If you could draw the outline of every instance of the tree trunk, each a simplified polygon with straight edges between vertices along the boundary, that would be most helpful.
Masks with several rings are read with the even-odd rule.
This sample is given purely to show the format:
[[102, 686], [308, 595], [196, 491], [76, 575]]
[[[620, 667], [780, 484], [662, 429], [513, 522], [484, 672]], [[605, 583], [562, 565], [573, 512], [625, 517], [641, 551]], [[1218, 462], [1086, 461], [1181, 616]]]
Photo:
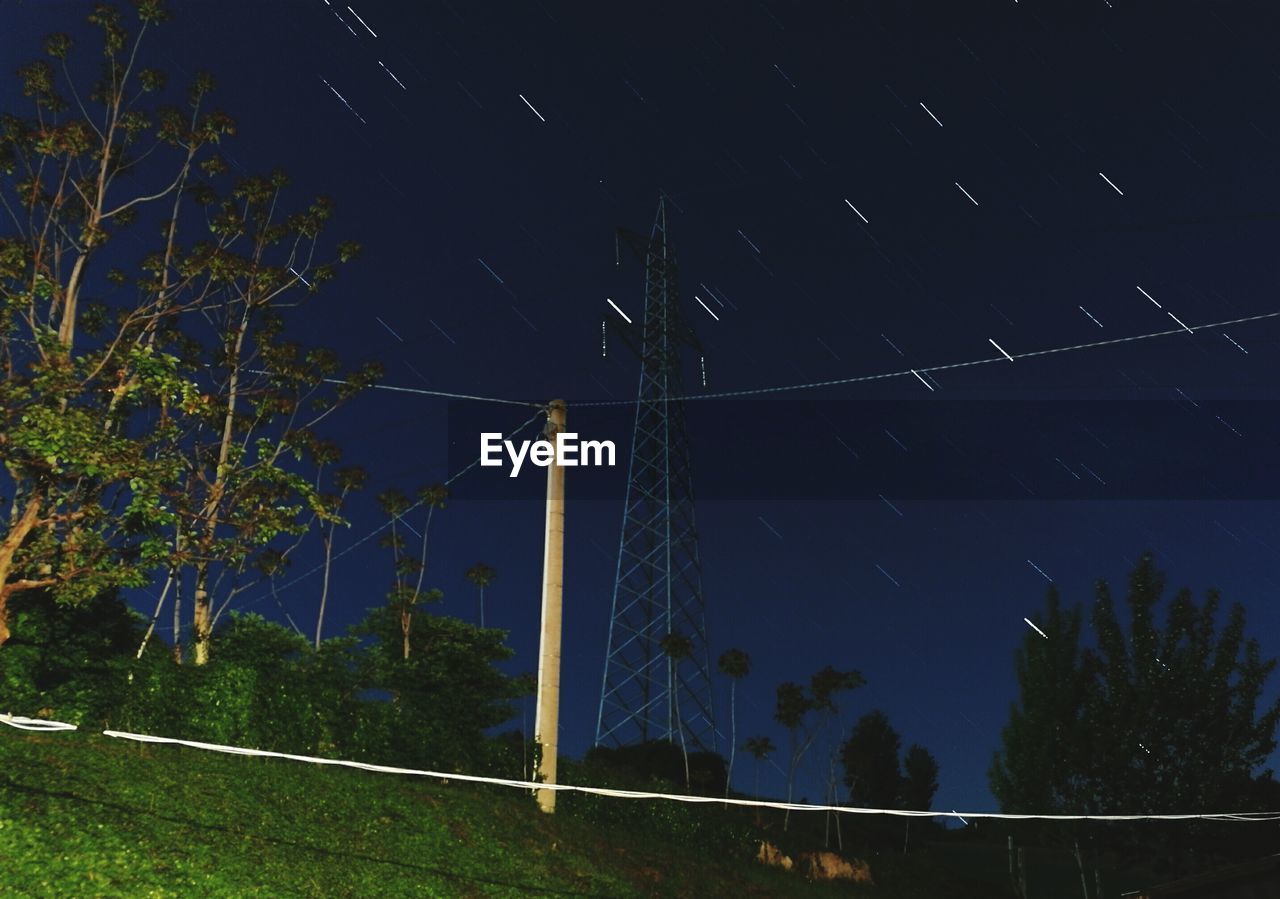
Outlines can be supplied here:
[[13, 526], [0, 546], [0, 645], [4, 644], [10, 636], [7, 605], [9, 596], [14, 591], [10, 583], [14, 557], [28, 535], [36, 525], [43, 498], [38, 494], [33, 494], [28, 500], [21, 516]]
[[[798, 761], [793, 750], [792, 760], [789, 765], [787, 783], [787, 803], [792, 804], [795, 771], [798, 764]], [[784, 814], [784, 832], [788, 831], [791, 810], [789, 807]]]
[[726, 778], [725, 793], [725, 797], [728, 798], [732, 777], [736, 747], [736, 677], [731, 680], [731, 743]]
[[205, 665], [208, 661], [212, 626], [211, 621], [211, 599], [208, 593], [209, 566], [203, 563], [197, 566], [194, 593], [194, 618], [193, 622], [194, 660], [195, 665]]
[[173, 659], [176, 665], [183, 665], [182, 631], [181, 626], [181, 606], [182, 588], [181, 571], [179, 571], [176, 588], [173, 612], [173, 628], [174, 640], [172, 650]]
[[322, 631], [327, 599], [329, 588], [334, 530], [334, 526], [331, 524], [328, 536], [323, 540], [325, 557], [322, 590], [319, 608], [315, 639], [315, 649], [319, 651], [322, 640]]
[[[135, 656], [135, 661], [140, 660], [154, 631], [164, 603], [167, 596], [174, 583], [175, 570], [170, 568], [164, 587], [159, 598], [154, 612], [150, 619], [149, 624]], [[130, 680], [132, 680], [132, 672], [129, 673]]]

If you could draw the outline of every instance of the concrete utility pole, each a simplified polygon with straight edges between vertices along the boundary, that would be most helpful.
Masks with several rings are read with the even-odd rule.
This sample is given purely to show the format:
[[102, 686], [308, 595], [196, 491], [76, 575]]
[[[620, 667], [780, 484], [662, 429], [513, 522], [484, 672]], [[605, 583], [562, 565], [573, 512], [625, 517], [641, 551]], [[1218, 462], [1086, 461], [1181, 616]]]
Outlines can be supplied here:
[[[558, 717], [561, 653], [561, 620], [563, 585], [563, 563], [565, 508], [564, 469], [556, 457], [548, 468], [548, 486], [546, 510], [544, 568], [535, 732], [535, 739], [541, 748], [537, 772], [541, 783], [556, 783], [558, 741]], [[545, 435], [555, 445], [556, 435], [565, 431], [567, 407], [563, 400], [553, 400], [548, 406], [548, 420]], [[538, 789], [536, 793], [538, 805], [545, 813], [555, 813], [556, 790]]]

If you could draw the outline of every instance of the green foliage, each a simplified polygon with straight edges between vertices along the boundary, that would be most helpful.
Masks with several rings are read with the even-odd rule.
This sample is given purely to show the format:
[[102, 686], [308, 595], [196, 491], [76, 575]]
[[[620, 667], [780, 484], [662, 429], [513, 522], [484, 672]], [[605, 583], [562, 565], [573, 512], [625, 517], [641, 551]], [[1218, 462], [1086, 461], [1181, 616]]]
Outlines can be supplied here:
[[475, 760], [485, 754], [485, 731], [512, 718], [512, 701], [533, 692], [529, 680], [503, 675], [494, 665], [511, 657], [512, 651], [503, 644], [504, 631], [479, 628], [455, 618], [423, 614], [417, 617], [413, 633], [413, 651], [407, 659], [401, 651], [402, 639], [398, 610], [387, 606], [371, 610], [354, 632], [369, 641], [360, 653], [355, 670], [357, 689], [391, 696], [390, 702], [362, 702], [356, 709], [353, 751], [382, 753], [389, 763], [438, 770], [473, 771]]
[[[209, 588], [222, 573], [232, 592], [245, 572], [279, 573], [292, 547], [314, 524], [337, 521], [331, 502], [317, 492], [314, 471], [334, 458], [312, 429], [333, 409], [376, 381], [381, 368], [371, 364], [342, 379], [335, 353], [286, 341], [282, 313], [309, 278], [312, 288], [334, 276], [336, 262], [354, 258], [359, 248], [347, 241], [329, 248], [320, 242], [332, 205], [321, 197], [291, 215], [284, 173], [231, 179], [215, 148], [236, 126], [227, 114], [207, 108], [214, 83], [206, 74], [192, 77], [184, 110], [165, 105], [166, 75], [144, 63], [151, 50], [141, 38], [167, 17], [159, 0], [138, 0], [135, 20], [106, 5], [95, 6], [89, 17], [101, 37], [102, 77], [88, 89], [72, 82], [77, 49], [64, 33], [45, 41], [47, 57], [20, 68], [25, 110], [0, 115], [0, 198], [14, 226], [0, 241], [0, 490], [19, 513], [0, 523], [0, 644], [7, 638], [8, 600], [20, 590], [48, 588], [63, 602], [85, 602], [109, 587], [140, 587], [159, 570], [195, 568], [198, 660], [203, 660], [213, 624]], [[144, 260], [133, 272], [103, 263], [101, 249], [128, 232], [143, 246]]]
[[[1049, 639], [1029, 633], [1016, 657], [1020, 692], [990, 771], [992, 789], [1005, 811], [1093, 813], [1204, 811], [1260, 811], [1279, 791], [1266, 761], [1276, 747], [1275, 732], [1280, 719], [1280, 700], [1263, 700], [1276, 659], [1263, 659], [1257, 639], [1245, 637], [1245, 612], [1238, 603], [1222, 618], [1216, 590], [1198, 605], [1188, 590], [1179, 591], [1167, 605], [1162, 627], [1157, 616], [1166, 581], [1146, 553], [1129, 576], [1127, 627], [1122, 624], [1106, 582], [1098, 582], [1091, 618], [1097, 645], [1081, 650], [1079, 640], [1082, 614], [1079, 606], [1063, 611], [1053, 590], [1041, 626]], [[1127, 852], [1151, 857], [1168, 874], [1181, 874], [1237, 854], [1239, 843], [1218, 829], [1148, 827], [1114, 828], [1107, 832]]]
[[138, 644], [141, 622], [115, 593], [102, 594], [78, 605], [57, 602], [49, 591], [33, 590], [16, 595], [11, 610], [14, 635], [0, 655], [0, 701], [4, 711], [16, 714], [31, 714], [44, 710], [49, 717], [86, 726], [101, 724], [121, 701], [126, 683], [118, 662]]
[[[741, 819], [716, 806], [691, 810], [705, 819], [683, 839], [664, 837], [660, 829], [611, 824], [573, 814], [563, 806], [551, 817], [540, 812], [526, 792], [218, 754], [201, 754], [170, 746], [137, 745], [83, 733], [28, 735], [7, 728], [0, 735], [0, 857], [5, 889], [42, 896], [261, 897], [581, 896], [640, 897], [716, 896], [799, 897], [850, 893], [758, 865], [750, 857], [756, 846]], [[638, 808], [655, 803], [607, 800]], [[742, 838], [721, 841], [735, 827]]]
[[[656, 779], [678, 787], [681, 792], [685, 791], [684, 759], [680, 748], [665, 740], [651, 740], [634, 745], [618, 747], [596, 746], [587, 752], [584, 762], [613, 770], [623, 776], [642, 780]], [[690, 778], [688, 789], [695, 795], [718, 796], [724, 793], [726, 777], [725, 760], [717, 753], [701, 751], [688, 754]]]
[[1005, 809], [1021, 811], [1072, 811], [1104, 813], [1126, 808], [1252, 808], [1259, 782], [1272, 776], [1262, 767], [1275, 746], [1280, 700], [1264, 706], [1260, 700], [1276, 660], [1263, 660], [1257, 639], [1245, 639], [1245, 610], [1237, 603], [1218, 629], [1219, 595], [1213, 590], [1199, 606], [1186, 589], [1169, 602], [1164, 628], [1156, 623], [1156, 610], [1164, 590], [1164, 579], [1148, 553], [1131, 573], [1127, 598], [1129, 627], [1122, 627], [1106, 582], [1099, 582], [1092, 617], [1098, 646], [1079, 650], [1081, 609], [1061, 610], [1056, 592], [1051, 590], [1042, 627], [1049, 639], [1029, 633], [1016, 659], [1021, 694], [992, 767], [992, 787]]
[[[623, 801], [590, 793], [562, 792], [557, 796], [557, 815], [579, 819], [596, 826], [621, 828], [635, 836], [698, 846], [701, 852], [726, 853], [747, 864], [752, 845], [750, 828], [738, 816], [726, 816], [721, 807], [662, 800]], [[666, 741], [654, 741], [636, 746], [617, 749], [593, 748], [582, 762], [564, 759], [559, 762], [559, 782], [622, 790], [677, 794], [685, 791], [683, 763], [679, 749]], [[724, 761], [712, 753], [696, 753], [690, 756], [690, 769], [699, 772], [698, 782], [706, 787], [697, 791], [705, 795], [723, 794]], [[714, 784], [718, 770], [719, 788]]]

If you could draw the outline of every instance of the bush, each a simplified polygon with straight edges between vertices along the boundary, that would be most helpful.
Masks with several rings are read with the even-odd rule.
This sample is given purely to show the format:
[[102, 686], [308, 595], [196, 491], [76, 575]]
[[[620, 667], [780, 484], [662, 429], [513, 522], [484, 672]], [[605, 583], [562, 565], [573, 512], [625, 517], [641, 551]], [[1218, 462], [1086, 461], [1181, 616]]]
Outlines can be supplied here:
[[135, 651], [142, 634], [141, 621], [114, 592], [98, 596], [77, 607], [58, 603], [44, 590], [29, 590], [14, 594], [9, 607], [12, 636], [0, 650], [0, 696], [4, 696], [5, 712], [31, 716], [39, 715], [80, 725], [99, 725], [120, 704], [127, 681], [118, 661]]
[[[623, 826], [632, 832], [697, 844], [729, 853], [744, 853], [753, 848], [749, 814], [736, 807], [727, 808], [719, 803], [693, 804], [675, 800], [619, 798], [564, 790], [557, 799], [557, 809], [568, 815], [598, 824]], [[599, 747], [590, 750], [582, 762], [562, 758], [557, 769], [560, 783], [641, 792], [681, 794], [685, 793], [683, 761], [678, 747], [674, 747], [679, 769], [678, 779], [640, 771], [637, 766], [649, 764], [662, 768], [670, 767], [665, 752], [653, 742], [615, 750]], [[707, 759], [702, 762], [714, 771], [714, 765]], [[699, 754], [719, 758], [710, 753]]]
[[[596, 746], [588, 751], [586, 760], [631, 776], [658, 778], [679, 786], [681, 792], [685, 792], [685, 776], [684, 757], [679, 745], [663, 740], [650, 740], [633, 746], [613, 747]], [[696, 795], [724, 796], [727, 779], [727, 767], [723, 758], [714, 752], [693, 752], [688, 755], [689, 777], [688, 791]]]

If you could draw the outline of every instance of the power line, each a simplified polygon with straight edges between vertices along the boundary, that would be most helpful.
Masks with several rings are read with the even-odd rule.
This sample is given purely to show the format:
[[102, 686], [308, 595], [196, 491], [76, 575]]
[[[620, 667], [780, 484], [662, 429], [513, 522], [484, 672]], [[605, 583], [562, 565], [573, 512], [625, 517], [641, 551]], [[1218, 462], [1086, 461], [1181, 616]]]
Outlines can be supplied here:
[[[654, 799], [697, 804], [715, 804], [797, 811], [818, 811], [870, 815], [928, 818], [941, 817], [1025, 820], [1086, 820], [1101, 821], [1202, 820], [1248, 822], [1268, 822], [1280, 820], [1280, 812], [1088, 815], [1070, 814], [1025, 814], [889, 809], [810, 804], [624, 790], [586, 786], [546, 783], [379, 765], [370, 763], [308, 756], [104, 729], [103, 736], [145, 743], [174, 745], [229, 754], [278, 759], [322, 765], [352, 768], [371, 772], [429, 777], [438, 779], [490, 784], [525, 790], [547, 790], [585, 793], [623, 799]], [[76, 725], [44, 720], [39, 728], [30, 727], [35, 719], [0, 715], [0, 722], [24, 729], [57, 730], [76, 730]]]
[[[1094, 348], [1183, 333], [1222, 327], [1280, 317], [1280, 310], [1236, 319], [1066, 346], [996, 356], [962, 362], [911, 368], [881, 373], [785, 385], [669, 397], [668, 401], [720, 399], [804, 390], [890, 379], [975, 366]], [[610, 401], [570, 402], [570, 406], [580, 408], [631, 405], [635, 402], [627, 399]]]
[[[872, 374], [765, 387], [675, 396], [669, 397], [667, 401], [722, 399], [806, 390], [891, 379], [978, 366], [998, 362], [1006, 362], [1133, 342], [1159, 337], [1225, 327], [1280, 317], [1280, 310], [1256, 315], [1129, 336], [1017, 353], [1011, 353], [960, 362], [910, 368]], [[544, 404], [526, 401], [382, 384], [373, 384], [374, 389], [454, 399], [542, 408]], [[567, 403], [572, 407], [610, 407], [635, 405], [635, 400], [601, 400]], [[346, 379], [324, 379], [326, 383], [348, 385]]]
[[[535, 407], [541, 409], [545, 407], [545, 403], [533, 402], [449, 392], [420, 388], [416, 388], [382, 384], [372, 384], [372, 389], [431, 396], [443, 398], [464, 400], [530, 407]], [[344, 379], [326, 378], [322, 382], [331, 384], [346, 385], [351, 383]]]

